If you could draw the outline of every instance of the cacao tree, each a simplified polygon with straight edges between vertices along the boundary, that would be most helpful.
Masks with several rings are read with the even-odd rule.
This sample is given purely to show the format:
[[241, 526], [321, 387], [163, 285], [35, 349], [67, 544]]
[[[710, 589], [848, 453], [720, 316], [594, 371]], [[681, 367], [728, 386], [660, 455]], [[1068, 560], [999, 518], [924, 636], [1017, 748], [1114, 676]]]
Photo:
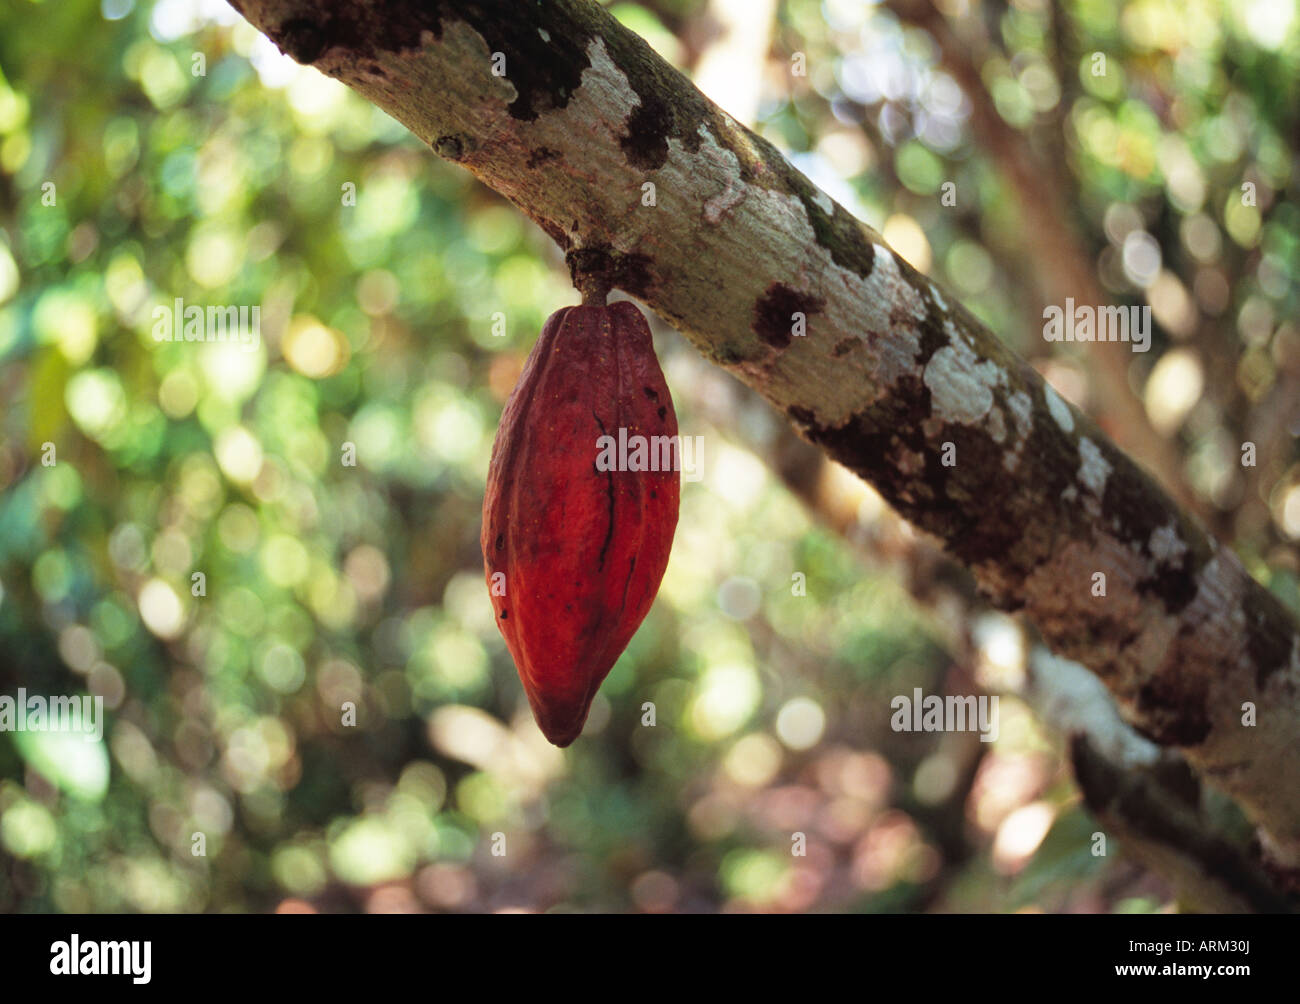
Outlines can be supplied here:
[[[564, 249], [599, 256], [609, 283], [637, 298], [781, 412], [802, 437], [875, 486], [906, 520], [940, 539], [996, 607], [1022, 612], [1056, 654], [1087, 667], [1107, 685], [1129, 724], [1160, 747], [1177, 751], [1200, 777], [1235, 799], [1255, 823], [1271, 867], [1284, 876], [1300, 864], [1300, 703], [1300, 634], [1289, 612], [1088, 417], [1064, 401], [953, 297], [908, 265], [881, 238], [809, 181], [773, 146], [736, 122], [596, 3], [574, 0], [545, 4], [236, 0], [235, 7], [288, 55], [340, 80], [399, 120], [433, 149], [512, 201]], [[660, 195], [656, 212], [640, 211], [647, 183]], [[1242, 725], [1252, 707], [1258, 724]]]

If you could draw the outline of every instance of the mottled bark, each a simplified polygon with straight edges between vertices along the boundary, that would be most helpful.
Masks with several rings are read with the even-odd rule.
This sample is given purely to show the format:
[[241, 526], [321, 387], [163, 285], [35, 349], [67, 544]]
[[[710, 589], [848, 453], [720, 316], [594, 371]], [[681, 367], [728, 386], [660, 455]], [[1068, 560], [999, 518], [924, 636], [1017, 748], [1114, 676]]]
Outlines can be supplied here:
[[[1084, 667], [1035, 647], [1022, 685], [1004, 691], [1026, 702], [1041, 722], [1065, 740], [1067, 755], [1090, 812], [1119, 843], [1118, 850], [1169, 881], [1182, 909], [1197, 912], [1287, 912], [1297, 907], [1285, 876], [1271, 876], [1238, 828], [1225, 825], [1234, 815], [1222, 805], [1210, 806], [1181, 753], [1146, 740], [1122, 720], [1107, 688]], [[905, 583], [916, 603], [935, 613], [940, 642], [951, 661], [972, 664], [974, 640], [970, 629], [985, 612], [967, 575], [921, 536], [895, 534], [885, 513], [872, 523], [870, 541], [854, 509], [844, 510], [832, 498], [820, 473], [825, 457], [792, 435], [777, 436], [767, 447], [774, 470], [825, 527], [839, 535], [873, 570], [885, 566]], [[697, 401], [695, 408], [708, 410], [718, 402]], [[1116, 852], [1113, 843], [1103, 849], [1108, 856]]]
[[[869, 481], [912, 523], [940, 537], [998, 607], [1023, 611], [1057, 653], [1088, 666], [1109, 685], [1128, 721], [1158, 744], [1178, 747], [1195, 770], [1243, 804], [1277, 862], [1300, 866], [1300, 634], [1286, 610], [1085, 417], [1060, 399], [966, 310], [896, 256], [875, 233], [817, 189], [770, 145], [732, 120], [595, 3], [579, 0], [539, 4], [507, 2], [236, 0], [234, 5], [288, 54], [342, 80], [401, 121], [442, 156], [457, 162], [519, 206], [565, 249], [606, 249], [615, 285], [646, 302], [710, 358], [749, 384], [827, 453]], [[1242, 725], [1245, 703], [1256, 708], [1257, 725]], [[1105, 596], [1094, 595], [1094, 573], [1106, 574]], [[644, 184], [655, 184], [656, 206], [643, 204]], [[806, 317], [806, 336], [797, 333], [795, 314]]]
[[[900, 19], [927, 31], [938, 46], [941, 62], [970, 100], [970, 132], [1002, 175], [1005, 185], [1017, 194], [1016, 207], [1023, 225], [1023, 262], [1033, 276], [1044, 300], [1028, 312], [1040, 319], [1044, 303], [1063, 305], [1068, 296], [1078, 303], [1100, 306], [1111, 302], [1111, 297], [1103, 292], [1081, 234], [1073, 227], [1067, 199], [1069, 174], [1064, 162], [1049, 162], [1033, 150], [1027, 138], [1001, 117], [980, 73], [985, 56], [972, 53], [972, 40], [960, 38], [931, 0], [892, 0], [890, 7]], [[1131, 354], [1125, 344], [1094, 345], [1085, 363], [1094, 379], [1099, 408], [1108, 435], [1155, 474], [1184, 508], [1195, 506], [1198, 500], [1185, 482], [1180, 459], [1173, 443], [1152, 428], [1144, 407], [1129, 385]], [[986, 38], [976, 43], [987, 49]]]

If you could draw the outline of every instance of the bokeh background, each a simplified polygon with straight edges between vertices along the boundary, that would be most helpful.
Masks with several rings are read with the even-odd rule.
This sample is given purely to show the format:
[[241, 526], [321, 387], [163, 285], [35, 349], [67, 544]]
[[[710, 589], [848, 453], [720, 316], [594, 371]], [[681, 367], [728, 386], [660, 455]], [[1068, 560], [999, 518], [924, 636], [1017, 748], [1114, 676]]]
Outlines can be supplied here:
[[[101, 694], [108, 718], [102, 743], [48, 733], [0, 733], [0, 908], [4, 911], [1160, 911], [1178, 906], [1168, 886], [1121, 853], [1090, 854], [1096, 822], [1082, 805], [1058, 737], [1017, 696], [1031, 642], [1016, 621], [980, 608], [967, 583], [865, 487], [800, 444], [762, 403], [661, 325], [655, 335], [684, 434], [704, 436], [703, 480], [685, 485], [673, 556], [655, 607], [600, 692], [583, 738], [561, 753], [539, 736], [491, 614], [477, 545], [483, 485], [499, 411], [547, 314], [576, 300], [557, 248], [519, 213], [336, 82], [290, 61], [217, 0], [8, 0], [0, 14], [0, 693]], [[942, 0], [941, 4], [796, 0], [658, 0], [611, 11], [960, 299], [1145, 461], [1295, 610], [1300, 526], [1297, 129], [1300, 25], [1294, 0]], [[1157, 335], [1148, 355], [1043, 342], [1042, 305], [1091, 297], [1152, 307]], [[913, 690], [1002, 694], [999, 740], [891, 732], [888, 699]], [[152, 309], [184, 302], [262, 306], [259, 347], [155, 342]], [[1257, 443], [1258, 466], [1240, 465], [1242, 442]]]

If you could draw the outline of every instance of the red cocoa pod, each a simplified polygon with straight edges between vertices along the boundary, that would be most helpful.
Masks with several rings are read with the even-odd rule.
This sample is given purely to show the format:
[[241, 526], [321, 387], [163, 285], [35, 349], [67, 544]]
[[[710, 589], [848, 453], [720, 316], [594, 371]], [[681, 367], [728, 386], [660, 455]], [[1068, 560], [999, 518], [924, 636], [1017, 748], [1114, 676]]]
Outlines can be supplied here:
[[[651, 607], [666, 567], [678, 517], [680, 486], [676, 416], [645, 318], [633, 303], [622, 301], [607, 305], [583, 305], [559, 309], [547, 321], [504, 410], [493, 448], [484, 502], [481, 541], [496, 622], [510, 650], [539, 727], [553, 745], [567, 747], [581, 732], [595, 693]], [[651, 444], [640, 465], [668, 469], [604, 470], [612, 453], [597, 446], [603, 436], [618, 442], [623, 429], [631, 459], [638, 435]], [[504, 591], [493, 587], [495, 573], [503, 573]]]

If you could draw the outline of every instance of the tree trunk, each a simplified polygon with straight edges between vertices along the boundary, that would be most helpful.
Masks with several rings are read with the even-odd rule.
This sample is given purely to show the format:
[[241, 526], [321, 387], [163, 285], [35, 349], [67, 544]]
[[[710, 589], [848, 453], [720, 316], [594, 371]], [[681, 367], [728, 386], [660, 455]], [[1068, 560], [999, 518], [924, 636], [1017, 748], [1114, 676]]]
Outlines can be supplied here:
[[[1284, 607], [1082, 414], [1063, 401], [951, 296], [899, 259], [876, 234], [811, 184], [774, 147], [733, 120], [591, 0], [452, 2], [432, 0], [232, 0], [236, 8], [289, 55], [343, 81], [519, 207], [586, 268], [594, 264], [787, 416], [802, 435], [876, 487], [911, 523], [939, 537], [999, 608], [1022, 611], [1056, 653], [1086, 665], [1108, 685], [1129, 723], [1158, 744], [1179, 749], [1193, 769], [1242, 804], [1277, 867], [1300, 867], [1300, 630]], [[1252, 705], [1257, 724], [1242, 724]]]

